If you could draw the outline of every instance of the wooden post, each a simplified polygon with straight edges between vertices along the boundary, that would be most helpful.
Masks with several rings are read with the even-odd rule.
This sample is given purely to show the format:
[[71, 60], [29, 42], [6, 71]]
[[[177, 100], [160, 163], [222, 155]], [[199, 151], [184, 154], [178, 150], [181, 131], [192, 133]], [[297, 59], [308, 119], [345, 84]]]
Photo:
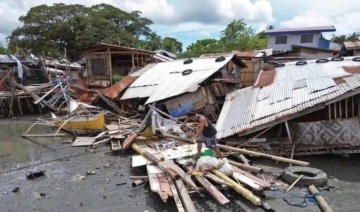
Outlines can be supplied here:
[[349, 98], [346, 98], [345, 101], [345, 116], [347, 120], [348, 118], [348, 102]]
[[329, 116], [329, 120], [331, 120], [331, 105], [332, 104], [328, 105], [328, 110]]
[[339, 107], [340, 119], [342, 119], [342, 108], [341, 101], [343, 100], [341, 100], [337, 103], [339, 103]]
[[295, 164], [303, 166], [308, 166], [309, 164], [309, 162], [302, 161], [298, 160], [295, 160], [277, 156], [275, 156], [267, 154], [249, 150], [232, 147], [220, 144], [218, 144], [218, 147], [225, 150], [230, 151], [235, 151], [239, 152], [243, 154], [257, 156], [263, 157], [271, 159], [278, 161], [284, 162], [292, 164]]
[[[292, 148], [290, 158], [293, 159], [295, 149], [295, 145], [296, 145], [295, 141], [292, 140], [292, 138], [288, 124], [287, 120], [285, 123], [285, 124], [287, 132], [289, 139], [292, 144]], [[290, 165], [291, 167], [291, 164]]]
[[319, 194], [319, 192], [315, 186], [314, 185], [310, 185], [308, 188], [310, 192], [310, 193], [314, 195], [316, 200], [319, 204], [321, 209], [325, 212], [333, 212], [333, 211], [321, 194]]
[[269, 130], [274, 126], [271, 126], [267, 128], [252, 138], [247, 141], [243, 143], [238, 146], [239, 148], [245, 145], [246, 144], [247, 144], [255, 139]]
[[354, 111], [354, 96], [351, 97], [352, 101], [351, 99], [352, 105], [352, 117], [354, 117], [355, 116]]

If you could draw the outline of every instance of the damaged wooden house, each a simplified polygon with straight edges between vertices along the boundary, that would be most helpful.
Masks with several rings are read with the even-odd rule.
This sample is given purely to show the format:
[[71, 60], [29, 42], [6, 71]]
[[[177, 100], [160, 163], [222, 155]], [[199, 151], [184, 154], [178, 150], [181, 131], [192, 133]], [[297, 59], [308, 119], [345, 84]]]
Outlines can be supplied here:
[[172, 117], [179, 117], [184, 115], [191, 111], [201, 111], [216, 120], [223, 102], [226, 94], [240, 87], [240, 79], [239, 75], [242, 68], [247, 66], [237, 58], [235, 54], [230, 54], [219, 56], [177, 60], [153, 64], [150, 64], [132, 75], [137, 78], [125, 91], [119, 100], [131, 100], [136, 107], [145, 105], [156, 102], [161, 108], [169, 112]]
[[253, 86], [237, 90], [227, 95], [216, 126], [218, 139], [226, 138], [228, 142], [234, 134], [237, 140], [231, 144], [254, 149], [267, 153], [281, 155], [299, 155], [333, 153], [338, 154], [356, 153], [360, 151], [360, 126], [359, 122], [360, 104], [360, 57], [355, 57], [337, 58], [312, 60], [277, 64], [274, 70], [262, 71]]

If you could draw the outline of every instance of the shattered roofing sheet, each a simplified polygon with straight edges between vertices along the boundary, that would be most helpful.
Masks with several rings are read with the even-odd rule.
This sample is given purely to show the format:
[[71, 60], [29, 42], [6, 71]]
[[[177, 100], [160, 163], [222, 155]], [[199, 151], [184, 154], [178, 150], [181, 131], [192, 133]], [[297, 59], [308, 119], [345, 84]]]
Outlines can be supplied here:
[[[257, 87], [250, 87], [238, 90], [228, 94], [216, 126], [218, 132], [217, 137], [222, 138], [235, 134], [244, 134], [267, 127], [273, 122], [277, 121], [282, 118], [286, 120], [294, 117], [302, 111], [306, 112], [311, 110], [315, 106], [319, 106], [349, 91], [356, 89], [360, 87], [360, 74], [351, 74], [343, 70], [343, 66], [355, 66], [360, 67], [360, 62], [352, 61], [353, 56], [341, 61], [331, 61], [324, 63], [315, 63], [315, 61], [310, 61], [305, 65], [295, 65], [295, 63], [286, 63], [284, 67], [276, 68], [276, 75], [273, 83], [267, 86], [261, 88]], [[342, 81], [338, 80], [340, 76]]]
[[[130, 85], [121, 98], [122, 100], [127, 99], [149, 97], [146, 104], [169, 98], [183, 93], [196, 91], [200, 83], [204, 81], [213, 74], [229, 62], [234, 57], [234, 53], [229, 55], [225, 56], [225, 60], [218, 62], [214, 60], [218, 57], [209, 57], [193, 59], [193, 62], [188, 64], [184, 64], [184, 60], [180, 60], [158, 63], [151, 67], [138, 78], [135, 82]], [[189, 69], [193, 70], [190, 74], [184, 75], [183, 72]]]
[[125, 78], [111, 86], [111, 87], [106, 88], [101, 91], [103, 95], [104, 95], [110, 98], [110, 99], [114, 99], [115, 98], [124, 90], [133, 82], [139, 77], [135, 76], [126, 76]]

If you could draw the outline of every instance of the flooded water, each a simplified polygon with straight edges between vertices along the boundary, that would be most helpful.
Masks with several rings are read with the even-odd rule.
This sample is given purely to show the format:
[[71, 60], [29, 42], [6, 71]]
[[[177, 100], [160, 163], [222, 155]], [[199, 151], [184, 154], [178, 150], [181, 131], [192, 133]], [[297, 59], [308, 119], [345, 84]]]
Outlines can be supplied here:
[[[2, 119], [0, 122], [0, 166], [3, 167], [10, 164], [19, 164], [29, 162], [34, 163], [38, 158], [40, 152], [45, 151], [55, 151], [47, 146], [48, 145], [57, 142], [61, 144], [61, 140], [65, 138], [57, 137], [41, 137], [25, 138], [20, 135], [23, 135], [33, 122], [33, 120], [26, 121], [6, 119]], [[33, 128], [30, 133], [47, 133], [55, 130], [49, 126], [40, 126]]]

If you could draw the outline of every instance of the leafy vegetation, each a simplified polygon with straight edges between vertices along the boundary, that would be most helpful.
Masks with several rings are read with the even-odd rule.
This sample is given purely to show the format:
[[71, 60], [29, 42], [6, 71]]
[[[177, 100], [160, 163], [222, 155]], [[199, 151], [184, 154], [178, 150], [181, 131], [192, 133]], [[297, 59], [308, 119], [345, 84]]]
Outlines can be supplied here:
[[26, 15], [19, 18], [23, 25], [14, 30], [8, 38], [9, 42], [8, 48], [12, 52], [30, 52], [40, 56], [63, 57], [66, 50], [68, 58], [73, 58], [81, 54], [83, 50], [102, 42], [130, 47], [141, 48], [148, 50], [152, 50], [163, 49], [177, 54], [181, 57], [195, 57], [205, 53], [228, 52], [232, 50], [249, 50], [262, 48], [266, 47], [267, 39], [263, 32], [258, 34], [242, 20], [235, 20], [228, 24], [226, 28], [222, 31], [220, 39], [205, 39], [197, 41], [188, 46], [183, 53], [183, 44], [176, 39], [171, 37], [161, 37], [155, 32], [151, 31], [149, 27], [153, 22], [149, 19], [141, 16], [141, 11], [126, 12], [109, 4], [100, 4], [89, 7], [77, 4], [71, 5], [60, 3], [49, 6], [47, 5], [41, 5], [31, 8]]
[[360, 33], [354, 32], [354, 33], [347, 35], [343, 35], [333, 36], [332, 40], [333, 42], [341, 44], [346, 41], [360, 41]]

